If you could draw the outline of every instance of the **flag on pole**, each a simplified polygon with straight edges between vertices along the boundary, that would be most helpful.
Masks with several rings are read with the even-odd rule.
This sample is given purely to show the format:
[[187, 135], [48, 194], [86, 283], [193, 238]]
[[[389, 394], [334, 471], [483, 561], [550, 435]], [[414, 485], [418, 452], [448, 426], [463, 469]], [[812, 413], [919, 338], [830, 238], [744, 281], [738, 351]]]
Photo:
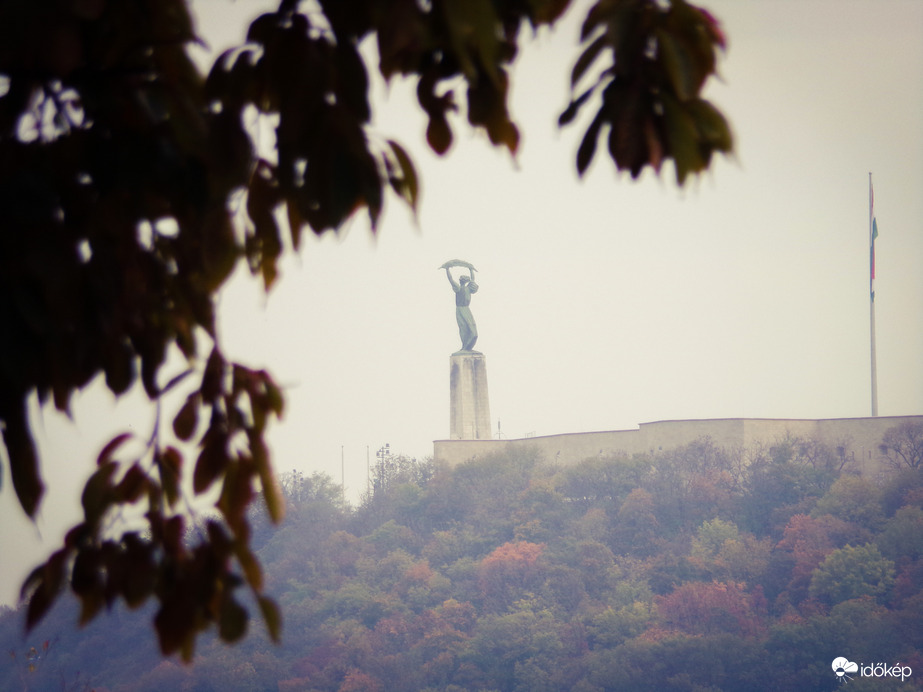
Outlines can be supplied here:
[[874, 211], [874, 195], [872, 181], [872, 173], [869, 171], [869, 229], [870, 261], [870, 310], [870, 339], [871, 373], [871, 416], [878, 416], [877, 359], [875, 333], [875, 289], [874, 285], [875, 273], [875, 241], [878, 235], [877, 222]]
[[875, 241], [878, 236], [877, 220], [874, 213], [874, 191], [870, 180], [870, 297], [873, 302], [875, 295], [874, 289], [875, 269]]

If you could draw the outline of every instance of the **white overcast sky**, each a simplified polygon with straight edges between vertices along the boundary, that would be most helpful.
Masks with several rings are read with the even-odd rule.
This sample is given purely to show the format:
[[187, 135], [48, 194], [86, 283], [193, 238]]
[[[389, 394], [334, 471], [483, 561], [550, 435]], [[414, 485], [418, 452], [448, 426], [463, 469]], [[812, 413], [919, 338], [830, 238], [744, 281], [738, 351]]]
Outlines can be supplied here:
[[[575, 176], [574, 156], [582, 129], [556, 130], [557, 116], [567, 103], [568, 78], [586, 2], [578, 2], [565, 23], [525, 43], [512, 77], [511, 110], [524, 135], [516, 161], [455, 118], [455, 147], [441, 160], [428, 151], [412, 84], [375, 85], [376, 134], [400, 140], [415, 158], [423, 183], [417, 222], [392, 195], [374, 239], [361, 215], [338, 234], [306, 239], [298, 256], [287, 255], [279, 284], [268, 297], [241, 271], [220, 296], [220, 326], [226, 355], [254, 367], [267, 367], [286, 389], [287, 413], [270, 435], [277, 468], [344, 475], [351, 500], [366, 488], [366, 459], [382, 446], [418, 458], [432, 454], [432, 440], [448, 437], [448, 359], [459, 346], [452, 291], [437, 266], [457, 257], [475, 264], [481, 289], [471, 303], [487, 362], [492, 422], [507, 437], [629, 428], [653, 420], [725, 417], [824, 418], [869, 416], [868, 181], [873, 172], [878, 225], [876, 299], [880, 415], [923, 414], [923, 14], [919, 0], [700, 0], [723, 22], [730, 46], [706, 94], [733, 122], [737, 153], [679, 191], [668, 168], [660, 179], [646, 171], [639, 182], [616, 174], [602, 147], [584, 181]], [[6, 481], [0, 493], [0, 603], [13, 603], [23, 574], [53, 548], [65, 528], [79, 520], [79, 493], [102, 443], [125, 428], [149, 436], [154, 414], [138, 395], [117, 403], [97, 384], [77, 399], [72, 423], [48, 409], [36, 417], [49, 493], [36, 526], [23, 520]], [[216, 53], [243, 40], [247, 21], [274, 2], [195, 0], [200, 32]]]

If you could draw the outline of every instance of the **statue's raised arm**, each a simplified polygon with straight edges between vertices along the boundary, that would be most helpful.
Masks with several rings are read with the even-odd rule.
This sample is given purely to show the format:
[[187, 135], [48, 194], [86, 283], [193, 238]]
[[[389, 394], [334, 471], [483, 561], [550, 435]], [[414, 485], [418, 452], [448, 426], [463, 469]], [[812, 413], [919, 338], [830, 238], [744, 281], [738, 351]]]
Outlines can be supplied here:
[[459, 291], [460, 287], [458, 282], [456, 282], [451, 273], [450, 267], [445, 267], [446, 275], [453, 289], [453, 291], [457, 293]]
[[[445, 269], [447, 277], [456, 295], [456, 315], [462, 346], [462, 351], [471, 353], [478, 337], [477, 328], [469, 307], [472, 294], [477, 292], [479, 287], [473, 279], [476, 270], [470, 263], [460, 260], [450, 260], [439, 267]], [[452, 275], [450, 270], [455, 267], [462, 267], [468, 269], [469, 275], [460, 277], [457, 282]]]

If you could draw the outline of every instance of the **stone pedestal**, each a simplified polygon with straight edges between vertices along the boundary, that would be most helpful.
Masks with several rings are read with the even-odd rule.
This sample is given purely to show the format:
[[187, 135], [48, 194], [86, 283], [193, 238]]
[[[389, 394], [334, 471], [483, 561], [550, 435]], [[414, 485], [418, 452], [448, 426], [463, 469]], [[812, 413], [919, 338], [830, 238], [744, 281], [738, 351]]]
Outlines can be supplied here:
[[450, 358], [450, 439], [492, 439], [486, 367], [486, 357], [482, 354], [474, 351], [454, 353]]

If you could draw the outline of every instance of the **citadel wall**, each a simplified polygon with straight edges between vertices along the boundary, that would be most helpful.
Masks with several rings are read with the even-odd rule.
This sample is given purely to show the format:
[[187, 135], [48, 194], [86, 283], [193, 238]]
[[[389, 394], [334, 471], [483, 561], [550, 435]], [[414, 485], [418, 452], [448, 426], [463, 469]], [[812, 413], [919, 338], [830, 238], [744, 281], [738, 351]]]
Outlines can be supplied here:
[[707, 437], [717, 446], [732, 449], [749, 449], [759, 444], [772, 445], [788, 437], [816, 440], [855, 460], [855, 468], [865, 475], [875, 476], [888, 468], [879, 448], [885, 432], [905, 421], [923, 422], [923, 416], [882, 416], [863, 418], [820, 419], [755, 419], [747, 418], [691, 420], [670, 420], [641, 423], [637, 429], [563, 434], [516, 439], [466, 440], [438, 440], [434, 442], [434, 461], [453, 466], [471, 459], [523, 447], [535, 448], [546, 460], [565, 465], [574, 464], [590, 457], [651, 452], [673, 449]]

